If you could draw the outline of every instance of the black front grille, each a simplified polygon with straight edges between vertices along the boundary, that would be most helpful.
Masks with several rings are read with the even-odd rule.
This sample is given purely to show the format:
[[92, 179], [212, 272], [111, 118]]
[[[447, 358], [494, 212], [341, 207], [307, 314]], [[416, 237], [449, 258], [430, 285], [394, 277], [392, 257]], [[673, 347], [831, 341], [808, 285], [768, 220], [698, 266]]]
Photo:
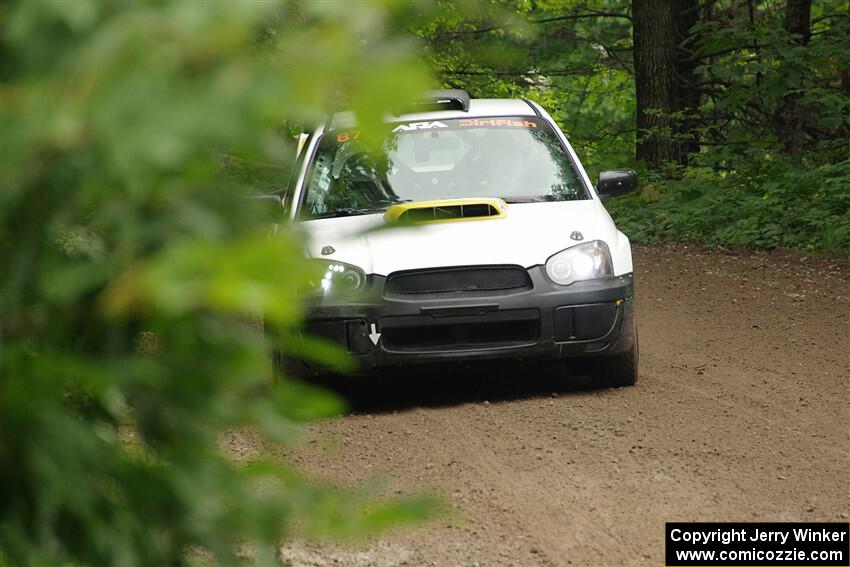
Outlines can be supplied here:
[[437, 293], [480, 292], [531, 289], [532, 283], [526, 270], [518, 266], [480, 266], [474, 267], [441, 268], [429, 270], [398, 272], [388, 277], [385, 289], [387, 294], [398, 295]]
[[540, 315], [537, 309], [523, 309], [502, 311], [481, 317], [453, 317], [444, 319], [440, 318], [417, 316], [388, 317], [381, 320], [383, 346], [391, 351], [404, 352], [424, 352], [487, 349], [532, 344], [537, 341], [540, 333]]

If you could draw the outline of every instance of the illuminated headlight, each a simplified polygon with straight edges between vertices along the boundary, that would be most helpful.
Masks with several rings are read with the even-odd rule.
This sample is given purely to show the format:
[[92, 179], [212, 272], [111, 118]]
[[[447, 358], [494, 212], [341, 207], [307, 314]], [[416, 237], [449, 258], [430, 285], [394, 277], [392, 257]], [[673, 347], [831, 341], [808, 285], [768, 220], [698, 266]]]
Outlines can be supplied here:
[[319, 270], [320, 278], [315, 284], [316, 291], [323, 295], [349, 295], [355, 293], [364, 286], [366, 278], [364, 272], [358, 267], [340, 262], [335, 262], [316, 260], [315, 261], [320, 264]]
[[550, 257], [546, 262], [545, 268], [547, 276], [555, 283], [561, 285], [569, 285], [574, 282], [608, 277], [614, 274], [610, 253], [607, 245], [601, 241], [593, 241], [572, 247], [557, 253]]

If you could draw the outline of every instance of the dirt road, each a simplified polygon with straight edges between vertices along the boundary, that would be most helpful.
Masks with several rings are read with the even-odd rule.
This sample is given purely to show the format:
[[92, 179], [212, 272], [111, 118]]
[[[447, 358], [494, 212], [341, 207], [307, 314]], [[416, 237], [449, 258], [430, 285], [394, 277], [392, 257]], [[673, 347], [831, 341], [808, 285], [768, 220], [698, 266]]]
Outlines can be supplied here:
[[635, 250], [642, 377], [634, 388], [590, 391], [570, 386], [570, 381], [530, 366], [453, 373], [407, 374], [351, 385], [355, 414], [309, 426], [304, 444], [291, 455], [302, 468], [319, 477], [348, 485], [379, 477], [389, 478], [388, 494], [434, 488], [457, 512], [426, 526], [395, 533], [351, 550], [298, 544], [284, 547], [284, 556], [295, 565], [500, 565], [663, 565], [664, 521], [843, 521], [850, 515], [850, 365], [848, 327], [848, 264], [783, 252], [716, 252], [693, 246], [639, 247]]

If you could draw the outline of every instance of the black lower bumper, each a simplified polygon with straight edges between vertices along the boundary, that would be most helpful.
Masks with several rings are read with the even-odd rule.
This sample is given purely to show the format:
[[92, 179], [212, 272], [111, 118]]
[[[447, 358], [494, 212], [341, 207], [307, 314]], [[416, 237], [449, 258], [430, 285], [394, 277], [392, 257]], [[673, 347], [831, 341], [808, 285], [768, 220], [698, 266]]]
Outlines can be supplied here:
[[616, 354], [630, 350], [633, 344], [633, 278], [631, 274], [604, 280], [577, 282], [569, 286], [559, 286], [550, 282], [538, 267], [528, 270], [532, 285], [527, 289], [504, 292], [467, 292], [447, 294], [417, 294], [405, 297], [383, 295], [384, 277], [371, 277], [369, 285], [372, 291], [358, 301], [323, 301], [311, 307], [304, 330], [307, 334], [328, 339], [344, 347], [364, 370], [387, 366], [446, 361], [465, 361], [500, 358], [563, 358], [572, 356]]

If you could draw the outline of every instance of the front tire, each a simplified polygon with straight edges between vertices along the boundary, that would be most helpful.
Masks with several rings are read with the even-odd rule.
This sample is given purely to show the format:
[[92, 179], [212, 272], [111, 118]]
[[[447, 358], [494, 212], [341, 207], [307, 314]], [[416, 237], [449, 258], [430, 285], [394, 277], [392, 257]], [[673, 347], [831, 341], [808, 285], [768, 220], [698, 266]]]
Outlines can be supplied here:
[[610, 387], [614, 388], [633, 385], [637, 382], [638, 376], [639, 355], [638, 336], [635, 326], [633, 344], [630, 350], [621, 354], [602, 357], [593, 361], [592, 374], [594, 383], [602, 387]]
[[304, 360], [298, 357], [297, 354], [289, 354], [281, 350], [281, 335], [276, 327], [265, 322], [264, 327], [264, 331], [270, 342], [272, 347], [271, 360], [272, 379], [276, 382], [290, 378], [305, 380], [316, 375], [316, 371]]
[[303, 379], [311, 375], [307, 366], [303, 361], [287, 356], [279, 350], [274, 350], [272, 357], [272, 376], [275, 381], [281, 381], [290, 378]]

